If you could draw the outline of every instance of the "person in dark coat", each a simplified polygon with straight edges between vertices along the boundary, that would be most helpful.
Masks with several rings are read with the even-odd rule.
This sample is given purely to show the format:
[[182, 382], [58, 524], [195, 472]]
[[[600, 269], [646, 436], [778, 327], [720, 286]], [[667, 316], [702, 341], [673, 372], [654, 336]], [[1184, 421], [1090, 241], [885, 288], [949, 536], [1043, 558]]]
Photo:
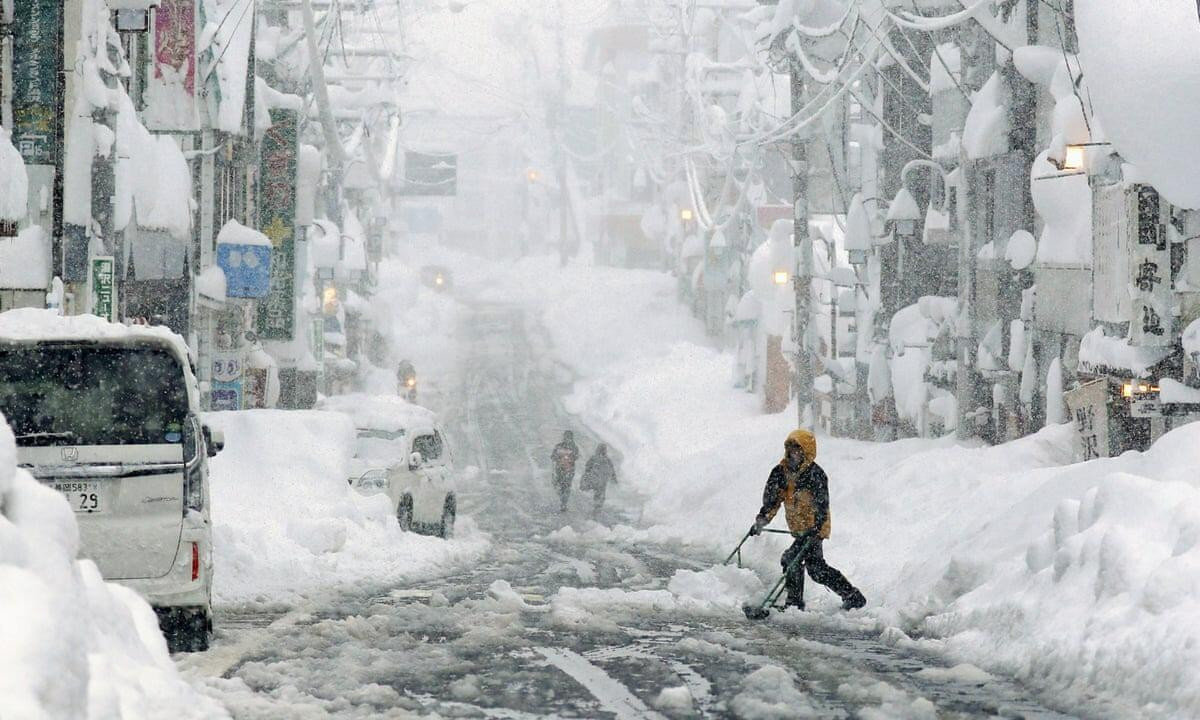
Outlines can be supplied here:
[[597, 514], [604, 503], [607, 485], [611, 482], [616, 484], [616, 475], [614, 465], [608, 456], [606, 444], [600, 442], [591, 458], [587, 461], [581, 480], [580, 486], [582, 490], [592, 490], [594, 499], [593, 514]]
[[785, 456], [771, 471], [764, 490], [762, 506], [750, 531], [753, 536], [759, 534], [775, 515], [782, 504], [785, 510], [785, 517], [790, 530], [797, 538], [781, 557], [781, 564], [786, 572], [798, 554], [802, 554], [800, 561], [788, 573], [785, 584], [787, 595], [785, 605], [804, 609], [804, 574], [806, 569], [811, 579], [831, 589], [843, 599], [843, 609], [856, 609], [865, 606], [864, 595], [850, 583], [842, 573], [828, 564], [823, 557], [822, 542], [830, 537], [831, 528], [827, 475], [816, 462], [816, 438], [807, 430], [795, 430], [785, 440]]
[[554, 484], [560, 498], [560, 511], [566, 511], [572, 484], [574, 480], [576, 469], [576, 465], [580, 452], [578, 447], [573, 438], [573, 432], [568, 430], [564, 432], [562, 440], [554, 448], [551, 455], [553, 467]]

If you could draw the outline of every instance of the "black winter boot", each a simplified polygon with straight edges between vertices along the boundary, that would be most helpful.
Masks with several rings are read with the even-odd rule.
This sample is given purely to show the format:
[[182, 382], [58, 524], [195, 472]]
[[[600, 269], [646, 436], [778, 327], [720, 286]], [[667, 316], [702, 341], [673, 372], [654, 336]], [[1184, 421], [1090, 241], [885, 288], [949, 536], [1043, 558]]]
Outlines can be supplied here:
[[847, 611], [864, 607], [866, 603], [864, 595], [857, 589], [852, 589], [852, 591], [843, 597], [842, 609]]

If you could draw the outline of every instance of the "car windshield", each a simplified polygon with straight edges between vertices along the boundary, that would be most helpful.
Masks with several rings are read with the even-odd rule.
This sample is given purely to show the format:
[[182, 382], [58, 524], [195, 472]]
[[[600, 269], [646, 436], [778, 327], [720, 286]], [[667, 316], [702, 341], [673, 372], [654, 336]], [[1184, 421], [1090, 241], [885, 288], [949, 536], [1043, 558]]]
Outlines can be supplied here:
[[160, 349], [90, 345], [36, 345], [0, 347], [0, 409], [11, 425], [19, 445], [107, 445], [181, 443], [188, 412], [188, 400], [181, 366], [172, 354]]
[[393, 459], [404, 456], [404, 449], [402, 443], [404, 436], [404, 431], [394, 431], [360, 428], [357, 432], [356, 457], [364, 459]]
[[430, 435], [424, 435], [414, 438], [413, 445], [414, 452], [419, 452], [424, 460], [429, 461], [439, 459], [442, 453], [443, 446], [440, 434], [436, 433]]

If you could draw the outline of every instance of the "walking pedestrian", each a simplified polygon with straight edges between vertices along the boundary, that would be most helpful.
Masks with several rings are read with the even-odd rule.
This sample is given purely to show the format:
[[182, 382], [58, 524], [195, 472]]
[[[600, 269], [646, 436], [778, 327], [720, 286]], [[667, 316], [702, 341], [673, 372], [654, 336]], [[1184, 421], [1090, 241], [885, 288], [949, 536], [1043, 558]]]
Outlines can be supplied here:
[[582, 490], [591, 490], [593, 494], [593, 515], [598, 514], [605, 500], [606, 488], [609, 483], [616, 483], [616, 475], [614, 466], [607, 453], [607, 447], [606, 443], [600, 443], [591, 457], [587, 461], [581, 480], [580, 486]]
[[[759, 534], [775, 515], [782, 504], [789, 529], [798, 538], [781, 556], [781, 563], [787, 575], [785, 585], [787, 592], [785, 605], [804, 609], [804, 574], [806, 569], [812, 579], [830, 589], [842, 598], [844, 609], [862, 608], [865, 604], [865, 597], [842, 573], [828, 564], [823, 557], [822, 542], [830, 537], [831, 530], [827, 475], [816, 462], [816, 439], [812, 433], [801, 429], [792, 432], [785, 440], [785, 457], [771, 470], [763, 495], [763, 503], [750, 531], [753, 536]], [[798, 554], [802, 554], [800, 562], [792, 565]]]
[[564, 432], [562, 439], [554, 448], [551, 455], [554, 472], [554, 483], [560, 499], [560, 511], [566, 511], [580, 451], [573, 437], [573, 432], [568, 430]]

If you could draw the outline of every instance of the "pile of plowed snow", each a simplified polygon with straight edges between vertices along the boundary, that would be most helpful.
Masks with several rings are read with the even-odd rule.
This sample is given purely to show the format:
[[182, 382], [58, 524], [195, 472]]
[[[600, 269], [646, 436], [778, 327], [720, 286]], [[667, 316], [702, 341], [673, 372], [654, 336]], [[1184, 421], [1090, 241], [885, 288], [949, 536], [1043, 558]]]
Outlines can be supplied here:
[[216, 603], [290, 602], [341, 585], [369, 582], [382, 584], [419, 575], [444, 571], [478, 556], [489, 543], [466, 516], [457, 518], [455, 538], [449, 541], [399, 530], [394, 511], [384, 495], [365, 496], [352, 489], [347, 482], [356, 434], [349, 415], [320, 411], [253, 410], [205, 414], [205, 422], [225, 433], [226, 448], [211, 461], [212, 513], [214, 524], [214, 594]]
[[0, 419], [0, 718], [208, 718], [228, 716], [218, 704], [197, 694], [178, 677], [151, 607], [132, 590], [104, 582], [93, 562], [76, 559], [80, 537], [74, 516], [64, 496], [36, 482], [29, 474], [16, 468], [16, 448], [11, 429]]

